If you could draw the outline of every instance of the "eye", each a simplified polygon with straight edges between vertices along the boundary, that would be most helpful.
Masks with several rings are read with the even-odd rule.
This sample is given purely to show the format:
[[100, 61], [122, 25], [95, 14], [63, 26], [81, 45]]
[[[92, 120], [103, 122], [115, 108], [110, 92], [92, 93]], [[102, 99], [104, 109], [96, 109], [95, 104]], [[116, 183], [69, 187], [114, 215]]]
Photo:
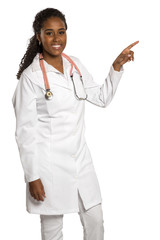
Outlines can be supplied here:
[[59, 32], [61, 36], [62, 35], [66, 32], [64, 31], [61, 31]]
[[48, 32], [45, 34], [49, 35], [53, 33], [52, 32]]

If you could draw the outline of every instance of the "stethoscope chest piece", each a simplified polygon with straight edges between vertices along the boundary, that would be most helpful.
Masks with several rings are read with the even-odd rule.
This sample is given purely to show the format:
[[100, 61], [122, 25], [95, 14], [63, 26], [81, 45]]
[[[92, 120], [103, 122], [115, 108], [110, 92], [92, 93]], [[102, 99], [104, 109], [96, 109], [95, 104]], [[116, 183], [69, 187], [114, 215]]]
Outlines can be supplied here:
[[50, 90], [46, 90], [45, 98], [48, 100], [51, 100], [53, 96], [53, 94]]

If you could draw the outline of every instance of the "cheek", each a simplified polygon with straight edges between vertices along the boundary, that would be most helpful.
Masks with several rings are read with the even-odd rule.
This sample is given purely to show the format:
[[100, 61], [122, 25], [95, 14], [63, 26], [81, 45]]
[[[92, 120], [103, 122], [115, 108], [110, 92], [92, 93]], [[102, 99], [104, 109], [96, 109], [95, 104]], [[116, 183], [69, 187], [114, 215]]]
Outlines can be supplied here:
[[41, 35], [41, 39], [43, 44], [48, 44], [50, 41], [52, 37], [44, 33], [42, 34]]
[[66, 35], [62, 37], [61, 39], [65, 45], [67, 41], [67, 36]]
[[50, 42], [50, 39], [48, 37], [44, 37], [43, 40], [43, 44], [46, 45]]

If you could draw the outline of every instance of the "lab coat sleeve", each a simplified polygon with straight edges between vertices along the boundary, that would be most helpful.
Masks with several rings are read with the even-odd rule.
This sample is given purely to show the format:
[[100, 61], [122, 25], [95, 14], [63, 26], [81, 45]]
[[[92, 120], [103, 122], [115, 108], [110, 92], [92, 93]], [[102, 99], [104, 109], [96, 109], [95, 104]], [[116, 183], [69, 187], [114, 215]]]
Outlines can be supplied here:
[[82, 64], [81, 63], [82, 74], [84, 81], [84, 88], [87, 95], [88, 95], [87, 100], [87, 101], [100, 107], [106, 107], [111, 101], [115, 93], [120, 80], [124, 71], [123, 65], [122, 67], [121, 65], [120, 72], [114, 70], [113, 65], [111, 65], [110, 70], [107, 77], [106, 77], [104, 82], [102, 85], [97, 83], [94, 81], [92, 76]]
[[37, 152], [36, 145], [36, 130], [37, 122], [36, 99], [36, 95], [32, 83], [24, 73], [22, 73], [19, 81], [17, 85], [16, 89], [12, 98], [12, 103], [14, 108], [16, 119], [16, 123], [15, 138], [17, 143], [21, 161], [24, 172], [25, 183], [26, 182], [30, 182], [39, 179], [37, 163], [36, 150]]

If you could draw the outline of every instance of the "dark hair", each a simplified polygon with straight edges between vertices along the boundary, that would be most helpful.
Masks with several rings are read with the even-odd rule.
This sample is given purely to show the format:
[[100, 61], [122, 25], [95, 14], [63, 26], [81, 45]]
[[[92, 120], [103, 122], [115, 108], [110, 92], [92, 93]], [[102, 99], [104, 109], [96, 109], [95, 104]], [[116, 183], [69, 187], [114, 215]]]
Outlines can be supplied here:
[[57, 9], [51, 8], [47, 8], [41, 11], [36, 14], [35, 19], [32, 26], [33, 27], [34, 35], [29, 39], [29, 43], [26, 52], [21, 60], [21, 62], [19, 65], [19, 70], [16, 76], [17, 76], [17, 79], [19, 79], [23, 71], [24, 70], [31, 64], [34, 58], [38, 52], [41, 53], [42, 51], [42, 45], [43, 44], [39, 45], [39, 42], [36, 36], [36, 33], [40, 34], [40, 31], [43, 26], [44, 21], [51, 17], [59, 17], [64, 23], [67, 31], [67, 25], [65, 17], [65, 15]]

